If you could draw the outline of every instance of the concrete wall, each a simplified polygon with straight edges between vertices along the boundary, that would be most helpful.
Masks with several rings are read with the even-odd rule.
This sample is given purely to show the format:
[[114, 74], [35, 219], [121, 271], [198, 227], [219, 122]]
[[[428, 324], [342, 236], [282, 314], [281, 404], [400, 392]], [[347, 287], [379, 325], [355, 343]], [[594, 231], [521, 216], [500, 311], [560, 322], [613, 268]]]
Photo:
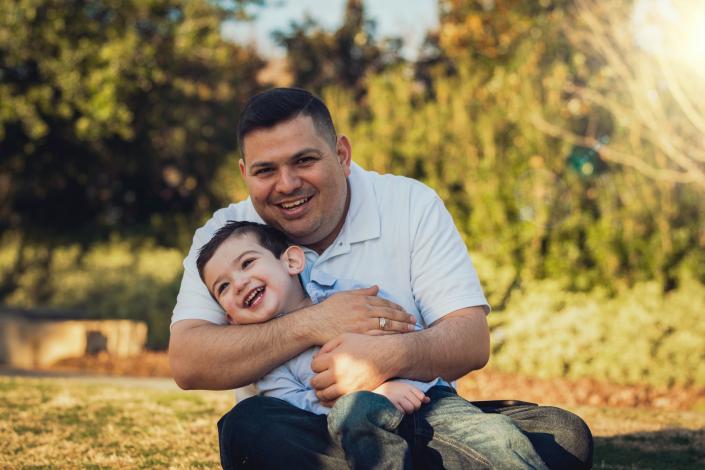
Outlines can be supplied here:
[[128, 320], [44, 320], [30, 319], [14, 314], [2, 314], [0, 318], [0, 364], [12, 367], [23, 368], [44, 367], [66, 358], [83, 356], [88, 352], [97, 352], [102, 350], [119, 357], [130, 357], [138, 354], [143, 350], [147, 336], [147, 327], [145, 323]]

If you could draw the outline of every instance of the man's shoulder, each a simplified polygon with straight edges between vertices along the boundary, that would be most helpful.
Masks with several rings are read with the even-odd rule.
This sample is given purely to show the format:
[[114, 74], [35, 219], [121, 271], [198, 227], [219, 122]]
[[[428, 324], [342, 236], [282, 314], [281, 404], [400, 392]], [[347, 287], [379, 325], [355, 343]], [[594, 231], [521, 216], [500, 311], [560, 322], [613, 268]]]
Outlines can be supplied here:
[[374, 171], [359, 168], [361, 177], [371, 185], [374, 189], [374, 193], [379, 197], [399, 197], [405, 195], [415, 198], [426, 198], [431, 199], [437, 197], [435, 190], [424, 183], [413, 178], [405, 176], [387, 173], [381, 174]]

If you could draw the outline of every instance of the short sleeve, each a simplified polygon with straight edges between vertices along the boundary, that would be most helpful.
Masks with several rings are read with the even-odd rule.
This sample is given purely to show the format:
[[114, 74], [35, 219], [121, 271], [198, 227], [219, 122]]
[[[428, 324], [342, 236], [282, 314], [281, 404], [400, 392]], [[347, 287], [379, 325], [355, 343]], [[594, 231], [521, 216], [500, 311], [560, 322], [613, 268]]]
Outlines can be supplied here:
[[425, 191], [418, 191], [411, 201], [413, 214], [410, 219], [415, 223], [411, 223], [411, 281], [414, 298], [426, 325], [429, 325], [447, 314], [460, 309], [475, 306], [483, 306], [488, 313], [490, 308], [484, 294], [475, 269], [468, 254], [467, 249], [454, 224], [451, 216], [438, 196], [430, 189], [424, 187]]

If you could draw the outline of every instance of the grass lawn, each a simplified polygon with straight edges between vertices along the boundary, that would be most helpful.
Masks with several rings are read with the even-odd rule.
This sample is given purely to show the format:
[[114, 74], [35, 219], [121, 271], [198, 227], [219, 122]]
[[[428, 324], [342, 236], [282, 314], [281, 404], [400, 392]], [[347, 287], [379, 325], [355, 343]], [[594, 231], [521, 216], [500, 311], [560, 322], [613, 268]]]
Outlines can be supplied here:
[[[218, 468], [216, 421], [232, 406], [233, 392], [180, 391], [169, 380], [140, 380], [105, 378], [46, 378], [0, 377], [0, 468]], [[584, 407], [570, 408], [587, 420], [596, 437], [595, 468], [705, 468], [705, 413], [643, 409]]]

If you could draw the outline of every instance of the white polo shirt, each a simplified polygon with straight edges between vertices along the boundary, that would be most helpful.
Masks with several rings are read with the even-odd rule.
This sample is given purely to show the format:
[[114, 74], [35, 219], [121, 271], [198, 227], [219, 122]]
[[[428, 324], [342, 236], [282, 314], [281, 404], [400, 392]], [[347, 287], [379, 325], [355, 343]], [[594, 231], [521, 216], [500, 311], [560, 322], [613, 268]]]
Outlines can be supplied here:
[[[336, 277], [352, 279], [368, 285], [376, 284], [386, 291], [408, 312], [415, 315], [423, 327], [427, 326], [447, 314], [465, 307], [482, 306], [489, 312], [489, 306], [465, 246], [444, 204], [434, 191], [416, 180], [394, 175], [382, 175], [364, 170], [353, 162], [349, 179], [351, 194], [349, 210], [343, 227], [337, 238], [320, 256], [313, 250], [305, 249], [308, 266]], [[202, 319], [218, 324], [227, 324], [223, 310], [212, 298], [199, 276], [196, 264], [198, 250], [211, 239], [214, 232], [231, 220], [262, 221], [249, 199], [214, 212], [212, 219], [196, 231], [190, 251], [184, 262], [184, 274], [172, 317], [172, 323], [186, 319]]]

